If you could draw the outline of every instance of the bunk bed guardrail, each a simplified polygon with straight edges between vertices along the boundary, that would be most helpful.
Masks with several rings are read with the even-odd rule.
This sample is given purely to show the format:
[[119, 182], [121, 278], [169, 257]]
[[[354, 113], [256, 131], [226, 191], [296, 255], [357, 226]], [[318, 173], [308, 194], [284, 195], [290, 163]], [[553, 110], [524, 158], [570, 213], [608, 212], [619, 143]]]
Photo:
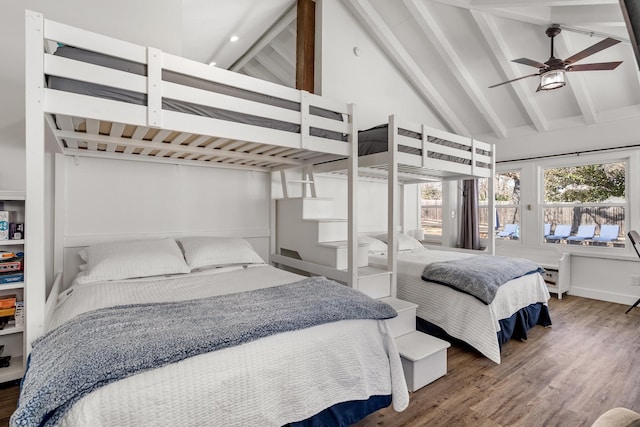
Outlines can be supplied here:
[[154, 48], [141, 46], [45, 19], [43, 23], [43, 49], [44, 111], [62, 152], [75, 155], [116, 154], [148, 156], [158, 159], [185, 161], [200, 160], [208, 162], [267, 169], [294, 167], [351, 155], [349, 143], [358, 137], [353, 129], [352, 105], [335, 101], [303, 91], [275, 84], [166, 53]]

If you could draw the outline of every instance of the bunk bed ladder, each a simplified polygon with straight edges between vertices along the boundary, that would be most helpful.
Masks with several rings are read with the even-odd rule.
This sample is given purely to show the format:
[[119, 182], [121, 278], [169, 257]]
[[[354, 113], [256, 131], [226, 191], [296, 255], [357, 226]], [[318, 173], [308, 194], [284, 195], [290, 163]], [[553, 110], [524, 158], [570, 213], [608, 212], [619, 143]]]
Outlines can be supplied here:
[[308, 165], [302, 168], [302, 179], [288, 179], [286, 176], [286, 170], [280, 170], [283, 193], [283, 197], [288, 198], [290, 193], [288, 183], [295, 183], [302, 184], [302, 197], [309, 197], [308, 190], [310, 193], [310, 197], [315, 198], [317, 197], [312, 165]]

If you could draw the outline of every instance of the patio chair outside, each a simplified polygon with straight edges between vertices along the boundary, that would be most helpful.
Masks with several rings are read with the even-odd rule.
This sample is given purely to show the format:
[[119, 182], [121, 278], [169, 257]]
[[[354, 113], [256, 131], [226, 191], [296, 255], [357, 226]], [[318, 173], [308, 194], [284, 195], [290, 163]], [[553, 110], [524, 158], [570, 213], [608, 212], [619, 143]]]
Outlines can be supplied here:
[[497, 235], [499, 237], [517, 237], [518, 233], [518, 225], [516, 224], [505, 224], [503, 231], [499, 232]]
[[543, 236], [546, 237], [550, 235], [551, 235], [551, 224], [549, 223], [545, 223], [544, 226]]
[[557, 224], [553, 234], [546, 237], [546, 241], [558, 242], [563, 239], [565, 239], [570, 236], [571, 232], [571, 225], [567, 224]]
[[593, 238], [592, 240], [593, 242], [602, 243], [611, 242], [617, 240], [619, 236], [619, 225], [609, 224], [605, 224], [600, 227], [600, 231], [599, 236]]
[[594, 238], [596, 225], [579, 225], [578, 231], [576, 235], [567, 237], [567, 241], [570, 243], [577, 242], [581, 242], [588, 239]]

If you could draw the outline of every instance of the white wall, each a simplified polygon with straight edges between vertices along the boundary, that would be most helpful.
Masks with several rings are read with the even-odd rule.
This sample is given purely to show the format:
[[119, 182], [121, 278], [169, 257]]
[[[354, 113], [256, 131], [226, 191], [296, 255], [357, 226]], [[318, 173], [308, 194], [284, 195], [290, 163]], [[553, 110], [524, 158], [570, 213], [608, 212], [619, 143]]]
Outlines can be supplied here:
[[88, 29], [107, 35], [140, 44], [154, 46], [168, 52], [179, 54], [181, 49], [180, 36], [182, 0], [112, 0], [108, 1], [92, 0], [3, 0], [0, 16], [0, 36], [3, 41], [2, 53], [3, 59], [0, 69], [0, 91], [2, 98], [0, 105], [0, 190], [25, 190], [24, 127], [24, 36], [25, 8], [43, 13], [45, 18]]
[[541, 135], [537, 132], [528, 131], [520, 135], [510, 135], [505, 139], [498, 139], [493, 136], [486, 135], [478, 138], [484, 142], [496, 144], [497, 161], [514, 160], [547, 155], [571, 153], [575, 152], [636, 145], [640, 144], [637, 116], [628, 118], [618, 117], [614, 120], [601, 122], [593, 125], [586, 125], [582, 123], [576, 123], [574, 127], [548, 131]]
[[[321, 64], [320, 75], [321, 81], [319, 93], [328, 97], [357, 104], [359, 129], [365, 129], [386, 122], [389, 115], [397, 114], [406, 119], [443, 129], [447, 129], [416, 94], [411, 86], [364, 29], [345, 7], [342, 1], [334, 0], [317, 0], [316, 5], [319, 11], [322, 24], [321, 33]], [[358, 57], [353, 53], [356, 46], [359, 51]]]
[[[66, 245], [84, 245], [101, 241], [197, 235], [247, 237], [266, 262], [269, 256], [270, 200], [270, 174], [263, 172], [250, 172], [237, 170], [103, 159], [65, 157], [65, 208], [64, 224]], [[65, 267], [74, 264], [65, 259]]]
[[[571, 251], [571, 288], [569, 293], [574, 295], [631, 305], [640, 295], [640, 288], [631, 286], [631, 275], [640, 275], [640, 261], [632, 247], [622, 249], [583, 247], [579, 245], [552, 245], [542, 243], [542, 191], [535, 183], [541, 184], [541, 170], [545, 167], [558, 167], [567, 165], [571, 162], [593, 162], [629, 160], [628, 183], [626, 194], [629, 204], [627, 229], [640, 229], [640, 150], [623, 150], [613, 152], [526, 161], [501, 163], [498, 167], [498, 171], [519, 170], [521, 174], [521, 239], [516, 241], [496, 241], [496, 251], [497, 255], [508, 255], [514, 251], [518, 253], [529, 248], [548, 250], [548, 254], [554, 251]], [[531, 209], [527, 209], [527, 205], [531, 205]]]

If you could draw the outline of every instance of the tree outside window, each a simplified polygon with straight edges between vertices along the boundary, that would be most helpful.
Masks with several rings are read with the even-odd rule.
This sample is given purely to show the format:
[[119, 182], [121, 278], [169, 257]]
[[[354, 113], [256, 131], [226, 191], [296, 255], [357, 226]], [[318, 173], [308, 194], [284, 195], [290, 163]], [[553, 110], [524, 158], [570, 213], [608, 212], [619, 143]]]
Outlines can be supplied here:
[[[625, 193], [626, 179], [626, 161], [606, 163], [544, 169], [544, 203], [543, 210], [544, 222], [554, 235], [558, 225], [570, 226], [572, 238], [546, 238], [547, 242], [584, 245], [589, 246], [624, 247], [625, 227], [625, 216], [627, 205]], [[578, 235], [581, 226], [589, 226], [595, 226], [595, 233], [586, 237]], [[610, 238], [602, 235], [611, 230], [618, 231]], [[593, 227], [582, 227], [591, 231]]]
[[[504, 235], [503, 239], [516, 240], [520, 239], [520, 171], [508, 171], [495, 174], [495, 204], [496, 208], [495, 233]], [[487, 238], [488, 234], [487, 230], [488, 226], [488, 196], [487, 179], [480, 179], [479, 184], [480, 193], [479, 198], [480, 232], [482, 238]], [[507, 223], [512, 225], [506, 228], [509, 229], [513, 226], [517, 227], [517, 231], [508, 235], [504, 234]]]
[[430, 236], [440, 239], [442, 236], [442, 217], [443, 213], [442, 200], [442, 182], [438, 181], [436, 182], [429, 182], [421, 184], [420, 188], [421, 194], [421, 227], [424, 231], [426, 239]]

